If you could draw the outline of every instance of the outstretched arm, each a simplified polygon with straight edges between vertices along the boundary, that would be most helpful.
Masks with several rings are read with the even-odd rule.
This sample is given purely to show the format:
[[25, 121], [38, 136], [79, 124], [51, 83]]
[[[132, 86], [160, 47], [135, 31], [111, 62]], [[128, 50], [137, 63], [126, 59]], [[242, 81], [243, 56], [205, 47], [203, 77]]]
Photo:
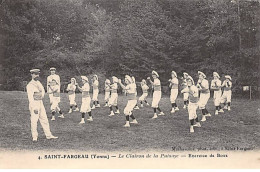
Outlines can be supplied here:
[[147, 79], [153, 86], [154, 84], [149, 76]]
[[118, 82], [123, 89], [126, 90], [127, 90], [125, 85], [122, 84], [121, 79], [119, 79]]
[[181, 93], [188, 93], [189, 92], [189, 88], [187, 87], [185, 87], [182, 91], [181, 89]]
[[78, 84], [76, 84], [76, 85], [80, 92], [84, 91], [83, 90], [81, 87], [80, 88]]

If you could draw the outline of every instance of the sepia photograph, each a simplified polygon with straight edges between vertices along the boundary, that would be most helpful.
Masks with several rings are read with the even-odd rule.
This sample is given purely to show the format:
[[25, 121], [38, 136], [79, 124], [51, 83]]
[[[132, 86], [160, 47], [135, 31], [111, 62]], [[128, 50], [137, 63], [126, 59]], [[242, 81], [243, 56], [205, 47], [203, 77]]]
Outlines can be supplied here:
[[0, 0], [0, 169], [232, 169], [260, 169], [260, 0]]

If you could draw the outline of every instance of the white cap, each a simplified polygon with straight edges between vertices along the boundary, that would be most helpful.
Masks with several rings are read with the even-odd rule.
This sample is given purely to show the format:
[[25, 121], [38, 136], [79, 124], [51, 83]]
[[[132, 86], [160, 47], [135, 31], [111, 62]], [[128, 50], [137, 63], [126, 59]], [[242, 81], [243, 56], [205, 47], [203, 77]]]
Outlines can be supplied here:
[[156, 75], [159, 79], [159, 75], [156, 71], [152, 71], [152, 75]]
[[98, 81], [98, 76], [97, 75], [93, 75], [94, 78], [95, 76]]
[[191, 80], [193, 85], [194, 85], [194, 81], [192, 77], [190, 76], [188, 76], [186, 80], [189, 81], [187, 80]]
[[56, 71], [56, 68], [55, 67], [51, 67], [50, 70], [51, 71]]
[[174, 71], [172, 71], [171, 74], [174, 74], [175, 77], [177, 77], [177, 73]]
[[189, 74], [185, 72], [182, 74], [185, 76], [189, 76]]
[[215, 76], [219, 78], [220, 78], [219, 74], [217, 72], [213, 72], [213, 76]]
[[73, 80], [76, 84], [76, 79], [75, 78], [71, 78], [71, 80]]
[[128, 75], [125, 75], [125, 79], [129, 81], [130, 83], [134, 83], [133, 82], [132, 78]]
[[135, 83], [135, 78], [136, 77], [132, 76], [132, 82]]
[[81, 79], [87, 81], [88, 82], [89, 81], [87, 77], [85, 76], [81, 76]]
[[112, 80], [117, 83], [118, 82], [118, 78], [114, 76], [112, 76]]
[[39, 74], [40, 73], [40, 69], [32, 69], [31, 68], [30, 73], [35, 74]]
[[230, 80], [231, 81], [232, 80], [231, 77], [232, 76], [226, 75], [225, 74], [225, 78]]
[[105, 82], [106, 84], [110, 84], [111, 83], [109, 79], [106, 79]]
[[198, 70], [198, 75], [202, 75], [204, 79], [205, 77], [206, 79], [206, 76], [203, 72], [199, 71]]

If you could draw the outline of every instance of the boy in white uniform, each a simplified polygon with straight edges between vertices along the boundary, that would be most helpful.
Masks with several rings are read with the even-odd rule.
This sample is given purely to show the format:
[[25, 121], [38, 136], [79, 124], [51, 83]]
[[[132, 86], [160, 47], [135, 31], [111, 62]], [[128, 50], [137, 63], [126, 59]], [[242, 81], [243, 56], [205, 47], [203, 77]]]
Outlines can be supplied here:
[[142, 95], [139, 99], [141, 106], [142, 108], [143, 106], [143, 100], [147, 105], [148, 107], [149, 105], [149, 104], [146, 99], [148, 95], [149, 86], [148, 88], [146, 81], [146, 80], [143, 79], [141, 83], [141, 86], [143, 94]]
[[48, 92], [53, 95], [52, 100], [51, 109], [52, 113], [52, 117], [51, 120], [54, 121], [55, 119], [55, 113], [58, 112], [59, 112], [60, 115], [57, 117], [64, 118], [64, 116], [59, 106], [60, 100], [60, 87], [58, 83], [58, 81], [55, 81], [57, 80], [53, 78], [52, 81], [48, 87], [50, 91]]
[[211, 90], [215, 91], [214, 92], [214, 104], [216, 109], [215, 111], [215, 115], [218, 115], [220, 108], [220, 102], [222, 93], [221, 88], [221, 82], [219, 78], [220, 78], [219, 74], [217, 72], [213, 72], [213, 78], [214, 78], [211, 82]]
[[78, 84], [76, 84], [78, 89], [82, 92], [82, 103], [80, 112], [82, 113], [82, 118], [80, 123], [78, 124], [84, 124], [85, 122], [85, 114], [88, 113], [89, 115], [89, 119], [86, 120], [90, 121], [94, 121], [93, 120], [91, 112], [91, 108], [90, 105], [91, 101], [90, 92], [89, 94], [90, 90], [90, 87], [88, 78], [85, 76], [81, 76], [82, 81], [83, 85], [81, 89]]
[[[189, 102], [188, 98], [189, 100], [189, 93], [183, 92], [183, 98], [184, 104], [183, 108], [186, 109], [188, 105]], [[186, 79], [188, 78], [189, 74], [185, 72], [183, 74], [182, 89], [185, 89], [187, 87], [187, 83]]]
[[51, 92], [51, 91], [49, 87], [49, 86], [53, 79], [55, 79], [57, 82], [59, 86], [59, 90], [60, 88], [60, 79], [59, 75], [55, 74], [56, 72], [56, 68], [52, 67], [50, 69], [51, 76], [50, 74], [47, 78], [47, 93], [49, 94], [50, 104], [52, 104], [52, 102], [53, 94], [49, 92]]
[[111, 83], [109, 79], [106, 79], [105, 84], [105, 98], [104, 99], [106, 103], [104, 107], [107, 107], [108, 106], [108, 102], [110, 97], [111, 92], [110, 91], [110, 85]]
[[31, 72], [32, 79], [28, 84], [26, 88], [28, 96], [29, 104], [29, 108], [31, 116], [30, 118], [31, 120], [31, 130], [33, 141], [36, 142], [38, 138], [37, 125], [39, 119], [40, 122], [44, 132], [47, 139], [54, 139], [59, 138], [54, 136], [53, 136], [50, 130], [49, 124], [47, 116], [43, 103], [42, 99], [44, 98], [45, 91], [42, 85], [39, 80], [39, 76], [40, 70], [38, 69], [33, 69], [29, 71]]
[[[230, 105], [231, 107], [231, 98], [232, 92], [231, 90], [232, 86], [232, 82], [231, 82], [232, 80], [230, 76], [228, 75], [225, 76], [226, 80], [223, 82], [222, 86], [224, 90], [221, 98], [221, 103], [224, 103], [224, 109], [227, 109], [229, 111], [231, 110]], [[227, 106], [226, 104], [227, 102]]]
[[[199, 92], [198, 88], [194, 85], [194, 81], [192, 77], [190, 76], [189, 76], [185, 79], [187, 79], [187, 87], [180, 92], [184, 93], [186, 93], [185, 92], [189, 94], [189, 100], [188, 109], [190, 124], [190, 132], [193, 133], [194, 131], [194, 126], [199, 127], [201, 127], [197, 116], [196, 111], [198, 107], [199, 96]], [[196, 120], [196, 124], [194, 124], [195, 122]]]
[[177, 78], [177, 73], [174, 71], [172, 71], [171, 76], [172, 74], [172, 79], [169, 79], [170, 84], [169, 86], [171, 89], [170, 99], [172, 106], [171, 114], [172, 113], [176, 113], [174, 112], [179, 110], [179, 108], [177, 106], [176, 101], [178, 94], [178, 86], [179, 82]]
[[99, 76], [95, 75], [93, 77], [93, 85], [92, 83], [93, 89], [93, 96], [92, 101], [93, 99], [93, 105], [92, 109], [95, 109], [97, 106], [97, 108], [101, 106], [100, 105], [98, 99], [99, 90], [98, 86], [99, 87], [98, 77]]
[[203, 72], [199, 71], [198, 70], [199, 79], [197, 83], [197, 86], [200, 92], [200, 96], [198, 104], [199, 105], [199, 109], [203, 110], [202, 111], [202, 120], [200, 121], [206, 121], [206, 116], [211, 116], [211, 115], [206, 108], [206, 103], [207, 105], [208, 100], [210, 97], [209, 84], [208, 80], [204, 79], [206, 78], [206, 76]]
[[112, 80], [113, 84], [111, 86], [110, 84], [111, 91], [111, 95], [109, 100], [108, 105], [110, 109], [110, 113], [109, 117], [110, 116], [116, 115], [114, 114], [112, 106], [114, 106], [116, 108], [116, 112], [115, 113], [118, 114], [120, 113], [117, 105], [118, 97], [117, 88], [118, 90], [118, 78], [114, 76], [113, 75]]
[[159, 103], [161, 98], [162, 93], [161, 92], [161, 84], [159, 78], [158, 80], [159, 76], [159, 75], [156, 71], [152, 71], [152, 76], [154, 80], [153, 82], [150, 77], [147, 78], [150, 82], [152, 85], [154, 89], [153, 95], [152, 106], [153, 110], [154, 108], [154, 117], [153, 115], [152, 119], [156, 119], [158, 117], [156, 111], [157, 109], [159, 112], [158, 116], [159, 115], [165, 115], [161, 110], [159, 107]]
[[75, 97], [76, 93], [75, 95], [76, 85], [76, 80], [75, 78], [71, 78], [71, 82], [72, 83], [68, 84], [66, 91], [67, 89], [69, 97], [70, 104], [70, 108], [69, 113], [72, 113], [73, 107], [73, 106], [75, 107], [75, 111], [79, 111], [79, 109], [76, 102], [75, 101]]
[[133, 112], [132, 112], [137, 102], [136, 93], [135, 83], [134, 82], [130, 76], [126, 75], [125, 77], [125, 81], [126, 85], [125, 87], [120, 80], [118, 82], [123, 89], [127, 91], [127, 95], [128, 101], [126, 106], [124, 110], [124, 113], [126, 117], [126, 125], [125, 123], [124, 127], [130, 127], [129, 118], [130, 117], [134, 120], [130, 123], [136, 124], [138, 123], [133, 114]]

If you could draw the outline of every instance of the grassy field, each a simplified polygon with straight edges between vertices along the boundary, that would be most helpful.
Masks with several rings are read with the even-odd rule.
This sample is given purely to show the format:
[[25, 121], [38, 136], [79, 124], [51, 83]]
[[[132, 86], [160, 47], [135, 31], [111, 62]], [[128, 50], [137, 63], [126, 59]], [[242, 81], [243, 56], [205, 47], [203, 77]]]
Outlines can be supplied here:
[[[195, 133], [189, 133], [189, 123], [187, 111], [182, 109], [183, 103], [180, 97], [177, 102], [181, 110], [173, 115], [170, 114], [171, 107], [168, 96], [161, 99], [161, 109], [165, 112], [166, 116], [160, 116], [156, 120], [151, 119], [153, 112], [152, 108], [147, 106], [139, 110], [135, 110], [134, 113], [139, 123], [128, 128], [124, 128], [125, 121], [125, 117], [122, 112], [126, 104], [125, 96], [119, 96], [119, 107], [121, 114], [109, 117], [109, 108], [104, 106], [103, 95], [99, 96], [102, 107], [98, 109], [92, 110], [94, 122], [86, 122], [86, 124], [80, 125], [81, 115], [78, 111], [68, 115], [69, 103], [67, 94], [62, 94], [60, 106], [65, 114], [65, 119], [60, 119], [56, 118], [56, 121], [49, 121], [52, 133], [60, 138], [56, 140], [46, 140], [41, 127], [38, 127], [39, 135], [38, 142], [33, 144], [30, 131], [30, 114], [28, 108], [28, 102], [26, 93], [22, 92], [1, 92], [0, 94], [0, 126], [1, 130], [0, 139], [0, 149], [5, 150], [60, 150], [64, 151], [68, 150], [101, 151], [163, 151], [172, 151], [173, 146], [179, 149], [193, 150], [196, 149], [212, 149], [216, 150], [227, 149], [237, 147], [243, 148], [260, 149], [260, 114], [258, 108], [260, 108], [260, 101], [251, 101], [244, 99], [235, 99], [232, 103], [231, 111], [217, 116], [213, 115], [207, 121], [202, 123], [202, 128], [195, 128]], [[44, 99], [44, 103], [49, 119], [51, 115], [48, 96], [46, 95]], [[208, 104], [208, 110], [214, 115], [214, 105], [211, 97]], [[81, 104], [81, 95], [77, 94], [76, 98], [79, 105]], [[151, 103], [151, 97], [147, 100]], [[198, 110], [198, 114], [202, 113]]]

